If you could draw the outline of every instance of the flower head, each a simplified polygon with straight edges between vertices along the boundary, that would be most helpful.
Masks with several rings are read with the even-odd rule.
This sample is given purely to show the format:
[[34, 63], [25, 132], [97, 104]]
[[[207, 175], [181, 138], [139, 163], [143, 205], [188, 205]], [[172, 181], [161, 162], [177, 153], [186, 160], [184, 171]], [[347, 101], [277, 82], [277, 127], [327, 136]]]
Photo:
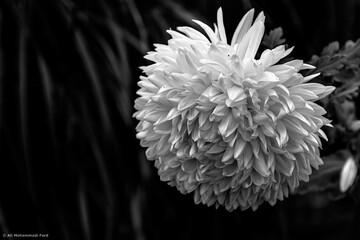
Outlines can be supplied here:
[[317, 75], [303, 77], [298, 70], [314, 68], [300, 60], [295, 60], [280, 64], [276, 63], [291, 52], [292, 48], [286, 50], [283, 45], [263, 52], [259, 59], [255, 59], [264, 31], [265, 16], [261, 12], [253, 22], [254, 10], [250, 10], [241, 20], [229, 45], [225, 33], [221, 7], [217, 15], [217, 24], [214, 31], [202, 22], [194, 20], [206, 33], [207, 37], [191, 27], [178, 27], [177, 31], [167, 30], [172, 37], [167, 45], [155, 44], [156, 50], [148, 53], [145, 58], [155, 63], [142, 68], [146, 76], [141, 76], [138, 85], [142, 88], [137, 92], [140, 96], [135, 102], [135, 117], [140, 121], [137, 127], [137, 135], [146, 151], [147, 158], [154, 161], [161, 179], [176, 187], [182, 194], [194, 192], [195, 202], [218, 206], [223, 204], [228, 211], [238, 208], [245, 209], [250, 207], [255, 210], [264, 200], [274, 204], [296, 188], [300, 181], [308, 181], [313, 168], [317, 168], [322, 162], [319, 156], [320, 136], [326, 139], [324, 132], [320, 129], [323, 125], [329, 125], [330, 121], [322, 116], [326, 110], [313, 102], [324, 97], [333, 91], [335, 87], [326, 87], [320, 84], [307, 82]]

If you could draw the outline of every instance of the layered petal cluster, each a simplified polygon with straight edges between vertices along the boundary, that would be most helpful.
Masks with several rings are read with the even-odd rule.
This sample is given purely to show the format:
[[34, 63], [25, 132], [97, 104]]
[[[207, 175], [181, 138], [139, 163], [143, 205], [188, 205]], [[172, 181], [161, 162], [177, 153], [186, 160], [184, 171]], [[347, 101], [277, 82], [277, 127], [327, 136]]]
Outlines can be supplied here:
[[231, 211], [237, 208], [246, 209], [250, 207], [254, 210], [264, 201], [275, 204], [277, 199], [281, 200], [299, 185], [299, 181], [308, 181], [312, 168], [317, 168], [322, 162], [319, 156], [320, 137], [327, 138], [320, 128], [324, 125], [330, 125], [330, 121], [324, 117], [325, 110], [314, 102], [332, 92], [335, 88], [307, 82], [316, 75], [303, 77], [299, 70], [313, 67], [298, 59], [281, 64], [276, 63], [287, 55], [293, 50], [281, 46], [263, 51], [259, 58], [255, 59], [264, 31], [264, 14], [260, 13], [253, 22], [254, 10], [250, 10], [241, 20], [229, 45], [224, 28], [222, 10], [218, 9], [216, 30], [199, 21], [193, 20], [206, 32], [207, 36], [190, 27], [177, 27], [178, 31], [168, 30], [171, 37], [167, 45], [155, 44], [155, 51], [149, 52], [144, 58], [153, 61], [151, 65], [142, 68], [145, 75], [140, 77], [139, 85], [141, 89], [136, 93], [140, 96], [135, 102], [135, 117], [140, 121], [136, 130], [142, 146], [147, 148], [146, 155], [149, 160], [154, 160], [161, 180], [166, 181], [183, 193], [194, 193], [195, 202], [218, 206], [223, 205], [227, 210]]

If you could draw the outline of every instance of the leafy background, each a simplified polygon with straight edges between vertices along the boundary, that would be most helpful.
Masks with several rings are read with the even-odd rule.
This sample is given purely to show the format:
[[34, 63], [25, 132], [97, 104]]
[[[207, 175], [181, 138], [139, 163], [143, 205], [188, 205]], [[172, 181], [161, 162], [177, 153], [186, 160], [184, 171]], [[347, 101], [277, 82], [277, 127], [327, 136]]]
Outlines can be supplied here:
[[[181, 0], [1, 0], [0, 5], [0, 225], [2, 233], [48, 233], [50, 239], [180, 239], [355, 239], [358, 235], [360, 189], [357, 178], [347, 193], [341, 193], [338, 189], [340, 171], [347, 157], [353, 155], [358, 165], [360, 144], [359, 130], [355, 124], [359, 117], [359, 42], [345, 44], [348, 39], [355, 41], [360, 37], [359, 22], [360, 0], [279, 1], [251, 0], [225, 1]], [[323, 102], [334, 124], [334, 129], [326, 129], [329, 139], [321, 153], [325, 162], [323, 170], [314, 172], [312, 182], [301, 186], [296, 194], [272, 207], [265, 203], [255, 213], [250, 210], [232, 212], [194, 204], [191, 195], [183, 195], [159, 180], [152, 162], [147, 161], [135, 135], [136, 120], [131, 118], [139, 74], [139, 66], [149, 64], [142, 57], [152, 47], [152, 43], [165, 43], [169, 37], [164, 30], [182, 25], [194, 26], [190, 19], [198, 19], [210, 24], [216, 21], [216, 9], [223, 7], [227, 32], [232, 33], [244, 13], [251, 8], [265, 12], [267, 31], [281, 26], [288, 46], [296, 46], [292, 56], [312, 63], [318, 67], [314, 72], [305, 72], [304, 75], [319, 71], [323, 74], [315, 80], [327, 85], [335, 85], [339, 89]]]

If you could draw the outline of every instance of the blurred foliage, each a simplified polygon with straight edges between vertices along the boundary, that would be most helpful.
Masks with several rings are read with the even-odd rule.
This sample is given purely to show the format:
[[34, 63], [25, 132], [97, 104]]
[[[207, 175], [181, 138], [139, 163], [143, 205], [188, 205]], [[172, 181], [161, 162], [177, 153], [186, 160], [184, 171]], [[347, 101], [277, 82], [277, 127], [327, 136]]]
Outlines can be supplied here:
[[360, 114], [359, 97], [360, 73], [360, 38], [357, 42], [350, 41], [346, 42], [344, 47], [340, 49], [338, 42], [333, 42], [324, 48], [320, 56], [314, 55], [309, 63], [317, 67], [316, 69], [307, 71], [306, 74], [321, 73], [314, 81], [320, 82], [324, 84], [338, 87], [333, 93], [320, 102], [325, 107], [332, 122], [333, 128], [325, 128], [329, 140], [325, 145], [322, 153], [324, 164], [320, 169], [311, 175], [309, 183], [302, 185], [297, 192], [304, 194], [310, 192], [326, 192], [331, 199], [337, 199], [345, 197], [347, 195], [351, 195], [356, 203], [359, 204], [360, 196], [360, 187], [357, 187], [358, 183], [358, 176], [349, 190], [344, 193], [340, 191], [339, 187], [340, 173], [346, 161], [349, 157], [353, 157], [356, 164], [357, 169], [359, 165], [360, 153], [360, 122], [358, 118]]
[[[356, 0], [336, 1], [288, 1], [242, 0], [238, 1], [142, 0], [1, 0], [0, 5], [0, 166], [2, 172], [0, 176], [0, 226], [3, 233], [49, 233], [51, 239], [197, 239], [224, 239], [236, 236], [249, 239], [301, 239], [305, 238], [330, 239], [351, 239], [358, 233], [360, 188], [357, 179], [347, 193], [338, 193], [339, 173], [348, 155], [352, 153], [358, 165], [359, 159], [360, 139], [358, 127], [359, 111], [358, 87], [359, 83], [359, 42], [349, 42], [339, 48], [346, 40], [360, 38], [358, 29], [360, 2]], [[301, 186], [306, 195], [295, 195], [273, 207], [265, 205], [255, 212], [250, 211], [229, 213], [222, 209], [217, 210], [194, 204], [191, 196], [184, 196], [160, 181], [150, 163], [145, 160], [144, 153], [135, 137], [135, 121], [131, 118], [138, 78], [141, 72], [137, 67], [147, 64], [142, 55], [152, 48], [152, 43], [164, 43], [168, 37], [165, 30], [183, 25], [194, 26], [191, 19], [199, 19], [209, 24], [215, 21], [216, 9], [223, 6], [227, 32], [232, 32], [245, 12], [253, 7], [258, 11], [264, 10], [267, 17], [266, 29], [276, 29], [268, 32], [264, 45], [270, 47], [283, 42], [281, 27], [289, 45], [295, 45], [294, 57], [305, 59], [320, 51], [327, 42], [337, 40], [341, 43], [332, 43], [318, 56], [314, 56], [310, 62], [318, 67], [311, 73], [322, 72], [321, 76], [315, 80], [327, 85], [334, 85], [338, 88], [323, 104], [328, 111], [335, 127], [326, 129], [330, 143], [324, 143], [324, 166], [314, 173], [311, 185]], [[329, 193], [340, 201], [333, 201], [328, 197]]]
[[[131, 116], [132, 112], [131, 91], [132, 74], [131, 63], [131, 52], [137, 52], [140, 56], [146, 49], [146, 34], [137, 31], [141, 26], [130, 34], [124, 33], [123, 28], [131, 28], [122, 23], [132, 21], [140, 25], [139, 15], [133, 1], [50, 1], [0, 1], [1, 27], [0, 47], [1, 57], [1, 114], [0, 146], [1, 160], [1, 206], [4, 219], [1, 223], [4, 233], [49, 233], [52, 239], [116, 239], [123, 236], [130, 239], [135, 234], [131, 220], [130, 199], [137, 191], [137, 185], [141, 177], [137, 155], [128, 150], [128, 146], [136, 146]], [[130, 44], [136, 33], [136, 39], [145, 43], [132, 49]]]
[[262, 41], [262, 45], [269, 49], [272, 49], [280, 45], [285, 44], [286, 40], [286, 39], [283, 38], [283, 31], [281, 27], [279, 27], [272, 30], [270, 30], [269, 34], [265, 34]]

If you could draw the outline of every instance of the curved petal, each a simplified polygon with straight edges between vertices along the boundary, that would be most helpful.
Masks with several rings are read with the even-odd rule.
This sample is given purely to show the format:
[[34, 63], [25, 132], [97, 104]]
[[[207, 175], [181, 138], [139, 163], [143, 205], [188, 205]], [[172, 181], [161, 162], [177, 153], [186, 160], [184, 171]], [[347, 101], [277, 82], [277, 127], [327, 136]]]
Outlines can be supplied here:
[[217, 43], [219, 41], [218, 38], [212, 29], [207, 25], [202, 22], [197, 20], [192, 20], [196, 23], [201, 27], [202, 27], [209, 37], [212, 43]]
[[177, 27], [177, 30], [182, 32], [186, 34], [189, 38], [198, 40], [202, 40], [208, 42], [209, 42], [207, 38], [200, 32], [190, 27]]
[[265, 26], [264, 25], [264, 21], [260, 20], [251, 27], [239, 44], [237, 51], [237, 55], [242, 62], [244, 59], [252, 59], [254, 58], [259, 46], [264, 33]]
[[221, 41], [224, 41], [222, 42], [227, 43], [227, 39], [224, 25], [223, 20], [223, 14], [221, 6], [218, 10], [217, 15], [218, 28]]
[[231, 41], [231, 46], [233, 46], [238, 43], [242, 40], [246, 33], [249, 29], [253, 20], [254, 14], [254, 9], [250, 9], [241, 20], [236, 29]]

